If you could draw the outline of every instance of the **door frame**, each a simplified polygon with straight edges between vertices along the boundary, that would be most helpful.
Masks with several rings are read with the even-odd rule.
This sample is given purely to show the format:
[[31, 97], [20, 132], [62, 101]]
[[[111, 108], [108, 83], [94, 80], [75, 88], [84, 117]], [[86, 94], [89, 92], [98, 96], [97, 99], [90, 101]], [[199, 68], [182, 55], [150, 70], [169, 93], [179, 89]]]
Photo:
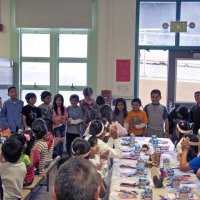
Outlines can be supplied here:
[[167, 105], [169, 112], [171, 108], [172, 107], [177, 104], [180, 104], [185, 106], [189, 108], [190, 108], [193, 103], [183, 102], [175, 102], [176, 88], [176, 59], [195, 59], [194, 57], [194, 53], [200, 53], [192, 50], [169, 50], [168, 59], [168, 78], [167, 95]]

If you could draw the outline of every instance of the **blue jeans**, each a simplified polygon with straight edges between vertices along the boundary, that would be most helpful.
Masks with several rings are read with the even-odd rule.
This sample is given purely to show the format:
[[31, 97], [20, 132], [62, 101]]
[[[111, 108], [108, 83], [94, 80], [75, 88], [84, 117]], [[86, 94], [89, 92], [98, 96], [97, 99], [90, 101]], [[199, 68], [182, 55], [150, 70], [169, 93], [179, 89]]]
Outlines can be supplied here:
[[[65, 136], [65, 127], [64, 125], [59, 127], [54, 129], [54, 137], [59, 137], [61, 138]], [[65, 143], [61, 142], [56, 146], [54, 148], [53, 157], [59, 156], [58, 155], [62, 157], [63, 151], [63, 144]]]

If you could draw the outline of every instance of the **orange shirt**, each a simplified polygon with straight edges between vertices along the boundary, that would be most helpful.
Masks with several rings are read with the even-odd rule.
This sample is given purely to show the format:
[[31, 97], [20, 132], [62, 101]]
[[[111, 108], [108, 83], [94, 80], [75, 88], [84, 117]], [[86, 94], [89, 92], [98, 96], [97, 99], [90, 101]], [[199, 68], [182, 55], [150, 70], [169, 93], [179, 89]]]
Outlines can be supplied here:
[[124, 123], [127, 123], [129, 126], [128, 133], [134, 133], [136, 135], [140, 135], [144, 134], [144, 128], [142, 129], [137, 129], [133, 126], [137, 125], [141, 125], [139, 124], [143, 123], [147, 124], [147, 116], [145, 112], [141, 110], [135, 111], [131, 110], [128, 114], [126, 118], [125, 119]]

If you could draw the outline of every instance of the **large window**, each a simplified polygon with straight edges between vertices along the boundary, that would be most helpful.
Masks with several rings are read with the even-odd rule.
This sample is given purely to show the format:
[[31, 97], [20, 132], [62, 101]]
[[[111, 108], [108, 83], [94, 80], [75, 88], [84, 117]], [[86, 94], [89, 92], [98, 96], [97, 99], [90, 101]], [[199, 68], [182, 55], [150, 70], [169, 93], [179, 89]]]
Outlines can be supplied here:
[[[72, 32], [53, 30], [39, 30], [35, 31], [22, 29], [20, 34], [21, 36], [21, 47], [20, 45], [21, 53], [21, 63], [20, 67], [21, 75], [21, 96], [24, 101], [26, 93], [31, 92], [36, 93], [38, 101], [37, 101], [36, 105], [39, 105], [41, 103], [40, 99], [40, 95], [43, 90], [47, 90], [51, 91], [53, 95], [60, 92], [64, 95], [68, 95], [72, 93], [82, 93], [83, 88], [87, 85], [87, 70], [88, 72], [87, 63], [87, 57], [88, 37], [86, 31], [82, 32]], [[70, 96], [64, 96], [65, 99], [68, 100]], [[69, 101], [65, 101], [66, 107], [69, 103]], [[73, 91], [75, 88], [76, 92]]]
[[[135, 70], [136, 68], [135, 79], [136, 83], [134, 86], [135, 92], [135, 96], [139, 96], [143, 101], [143, 105], [150, 101], [150, 93], [152, 89], [160, 89], [162, 94], [161, 103], [170, 107], [170, 102], [177, 103], [181, 102], [192, 103], [194, 100], [193, 96], [194, 90], [198, 90], [199, 78], [199, 64], [200, 30], [200, 1], [192, 0], [139, 0], [137, 3], [137, 22], [136, 55]], [[174, 62], [174, 58], [178, 58], [177, 63]]]
[[141, 2], [140, 5], [139, 27], [139, 45], [156, 45], [170, 46], [175, 45], [175, 33], [170, 33], [170, 29], [164, 29], [162, 28], [162, 24], [167, 22], [174, 21], [175, 21], [176, 17], [176, 3], [174, 2]]
[[[180, 45], [183, 46], [200, 46], [200, 36], [199, 38], [200, 32], [200, 11], [200, 2], [182, 2], [181, 5], [181, 21], [186, 21], [188, 26], [187, 27], [187, 32], [183, 33], [180, 33]], [[190, 23], [194, 23], [195, 25], [195, 27], [194, 28], [190, 28], [189, 25]]]

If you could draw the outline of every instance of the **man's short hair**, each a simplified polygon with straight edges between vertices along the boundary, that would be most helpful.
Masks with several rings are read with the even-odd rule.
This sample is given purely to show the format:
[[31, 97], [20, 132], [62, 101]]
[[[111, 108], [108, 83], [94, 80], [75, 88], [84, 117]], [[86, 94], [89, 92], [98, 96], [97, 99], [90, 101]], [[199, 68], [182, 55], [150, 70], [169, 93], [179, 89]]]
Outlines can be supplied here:
[[7, 162], [14, 163], [16, 163], [19, 159], [21, 156], [23, 148], [22, 144], [18, 139], [14, 138], [9, 138], [3, 143], [2, 148], [2, 154], [4, 158]]
[[100, 184], [100, 176], [97, 172], [96, 168], [89, 161], [83, 158], [76, 156], [78, 157], [73, 157], [71, 158], [67, 161], [59, 168], [55, 181], [55, 191], [56, 199], [59, 200], [93, 200]]

